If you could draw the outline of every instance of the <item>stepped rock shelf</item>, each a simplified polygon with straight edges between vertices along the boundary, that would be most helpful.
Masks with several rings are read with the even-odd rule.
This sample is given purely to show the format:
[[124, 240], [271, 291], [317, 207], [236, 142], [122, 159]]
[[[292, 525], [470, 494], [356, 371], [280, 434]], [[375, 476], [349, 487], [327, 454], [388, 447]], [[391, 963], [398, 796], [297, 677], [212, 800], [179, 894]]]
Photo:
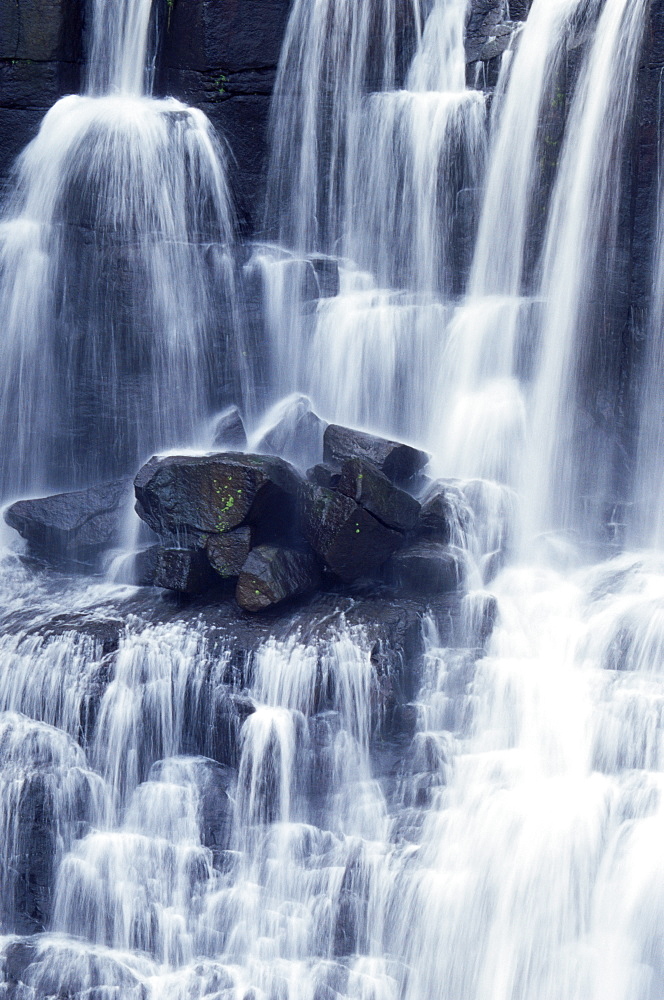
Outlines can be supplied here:
[[[130, 578], [135, 584], [154, 585], [189, 597], [206, 593], [212, 602], [234, 598], [244, 611], [259, 612], [320, 591], [372, 585], [415, 598], [435, 597], [462, 589], [465, 575], [462, 549], [450, 544], [456, 500], [454, 484], [430, 481], [422, 474], [430, 456], [408, 445], [337, 425], [328, 425], [323, 433], [321, 461], [303, 474], [279, 456], [226, 451], [202, 456], [154, 457], [140, 469], [133, 483], [136, 512], [154, 535], [155, 543], [134, 554]], [[109, 549], [119, 545], [132, 494], [132, 480], [126, 479], [75, 492], [13, 503], [4, 517], [27, 541], [29, 556], [59, 570], [97, 570]]]

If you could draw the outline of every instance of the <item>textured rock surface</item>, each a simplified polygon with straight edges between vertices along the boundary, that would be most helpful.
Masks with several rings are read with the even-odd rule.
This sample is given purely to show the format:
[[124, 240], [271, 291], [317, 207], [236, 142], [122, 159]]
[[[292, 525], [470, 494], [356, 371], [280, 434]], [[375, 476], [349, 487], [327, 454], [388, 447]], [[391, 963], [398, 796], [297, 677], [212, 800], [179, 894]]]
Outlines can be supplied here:
[[223, 453], [204, 457], [175, 456], [162, 459], [153, 458], [140, 470], [135, 480], [138, 513], [154, 531], [164, 536], [188, 532], [195, 534], [221, 534], [247, 523], [267, 532], [279, 533], [294, 516], [296, 498], [300, 480], [295, 470], [287, 463], [276, 457]]
[[340, 465], [348, 459], [357, 458], [365, 459], [375, 465], [377, 469], [395, 483], [404, 483], [423, 469], [430, 459], [429, 455], [408, 445], [339, 425], [331, 424], [325, 429], [324, 440], [324, 461], [333, 465]]
[[251, 551], [241, 571], [236, 588], [236, 598], [240, 607], [251, 612], [262, 611], [287, 599], [311, 592], [317, 588], [320, 583], [320, 564], [313, 554], [274, 546], [257, 546]]
[[219, 449], [244, 451], [247, 446], [247, 439], [244, 424], [238, 407], [230, 406], [219, 414], [215, 421], [214, 434], [214, 446]]
[[169, 548], [160, 548], [156, 560], [154, 579], [155, 585], [184, 594], [192, 595], [202, 593], [215, 583], [217, 578], [208, 561], [204, 551], [200, 550]]
[[308, 542], [333, 573], [346, 582], [369, 576], [377, 569], [401, 546], [403, 539], [401, 534], [385, 526], [350, 498], [324, 487], [305, 484], [302, 490], [303, 516], [303, 533]]
[[433, 541], [420, 541], [396, 553], [390, 563], [390, 570], [399, 586], [410, 592], [421, 594], [438, 594], [456, 590], [463, 578], [462, 566], [459, 561], [459, 553], [441, 543]]
[[103, 551], [119, 543], [126, 513], [129, 508], [131, 493], [131, 480], [124, 479], [83, 490], [39, 499], [18, 501], [10, 506], [5, 513], [5, 521], [26, 539], [31, 553], [53, 564], [93, 566]]
[[353, 499], [362, 507], [387, 526], [402, 531], [412, 530], [417, 524], [421, 505], [406, 492], [394, 486], [387, 477], [380, 472], [370, 463], [362, 459], [351, 459], [342, 465], [338, 486], [339, 492]]
[[211, 566], [219, 576], [226, 579], [235, 577], [239, 575], [251, 549], [251, 529], [247, 527], [241, 527], [220, 535], [214, 535], [209, 537], [206, 544], [206, 554]]

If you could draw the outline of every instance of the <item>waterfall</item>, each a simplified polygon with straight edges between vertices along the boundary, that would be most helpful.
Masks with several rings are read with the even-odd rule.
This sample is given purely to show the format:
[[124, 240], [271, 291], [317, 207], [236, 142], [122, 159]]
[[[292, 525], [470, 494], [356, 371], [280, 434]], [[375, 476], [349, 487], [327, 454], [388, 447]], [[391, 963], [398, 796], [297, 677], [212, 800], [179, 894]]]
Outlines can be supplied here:
[[[5, 349], [0, 385], [0, 464], [3, 496], [131, 474], [156, 449], [205, 447], [206, 427], [228, 384], [267, 408], [244, 413], [253, 445], [278, 416], [292, 429], [304, 415], [319, 451], [321, 431], [303, 394], [322, 417], [409, 440], [433, 453], [427, 473], [442, 477], [450, 542], [463, 565], [465, 592], [420, 599], [388, 584], [327, 587], [313, 599], [251, 617], [221, 591], [186, 597], [47, 570], [23, 551], [0, 550], [0, 997], [15, 1000], [661, 1000], [664, 990], [664, 562], [661, 545], [664, 188], [660, 185], [652, 286], [642, 356], [632, 538], [652, 551], [600, 550], [596, 513], [612, 496], [619, 445], [615, 332], [622, 213], [628, 200], [626, 149], [649, 10], [648, 0], [542, 0], [469, 4], [464, 0], [293, 0], [273, 97], [263, 240], [238, 251], [224, 146], [201, 111], [151, 94], [158, 55], [158, 14], [149, 0], [94, 0], [85, 92], [59, 100], [20, 159], [0, 226], [0, 313]], [[256, 357], [245, 358], [241, 294], [255, 281], [262, 295]], [[484, 74], [468, 63], [467, 35], [478, 16], [488, 29]]]
[[230, 368], [223, 345], [231, 323], [233, 217], [223, 148], [203, 114], [173, 99], [153, 100], [144, 96], [143, 86], [152, 4], [130, 0], [95, 3], [87, 94], [63, 98], [48, 112], [37, 136], [18, 160], [16, 185], [0, 224], [0, 308], [5, 348], [0, 409], [2, 494], [84, 483], [130, 472], [157, 448], [192, 444], [215, 402], [215, 391]]

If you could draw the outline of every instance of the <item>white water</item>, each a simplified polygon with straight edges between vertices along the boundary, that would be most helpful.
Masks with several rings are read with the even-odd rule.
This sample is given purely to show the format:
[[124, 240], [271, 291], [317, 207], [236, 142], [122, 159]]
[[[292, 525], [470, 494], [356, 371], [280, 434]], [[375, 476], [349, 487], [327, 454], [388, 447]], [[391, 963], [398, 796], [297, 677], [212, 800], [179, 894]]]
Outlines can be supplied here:
[[[460, 479], [449, 494], [457, 514], [453, 542], [467, 550], [473, 588], [463, 608], [470, 626], [498, 557], [527, 553], [531, 562], [510, 564], [492, 583], [500, 620], [485, 651], [469, 626], [466, 648], [444, 646], [445, 620], [423, 619], [424, 656], [402, 665], [413, 686], [413, 731], [388, 735], [389, 690], [401, 677], [380, 675], [367, 631], [337, 618], [313, 638], [264, 639], [240, 667], [231, 645], [193, 623], [147, 624], [138, 614], [122, 623], [116, 652], [85, 632], [82, 620], [112, 620], [129, 590], [82, 582], [64, 592], [10, 558], [3, 560], [0, 656], [0, 817], [4, 833], [0, 865], [4, 896], [1, 952], [10, 960], [23, 922], [19, 889], [35, 877], [16, 816], [49, 802], [54, 872], [48, 931], [34, 937], [31, 962], [14, 997], [158, 1000], [659, 1000], [664, 992], [664, 780], [664, 567], [660, 554], [630, 554], [587, 568], [569, 537], [548, 534], [532, 547], [531, 533], [574, 525], [579, 477], [566, 471], [565, 443], [575, 464], [585, 457], [574, 441], [579, 364], [605, 242], [611, 250], [620, 188], [619, 163], [645, 12], [641, 2], [536, 0], [503, 70], [491, 126], [487, 180], [484, 97], [464, 87], [463, 3], [412, 5], [414, 52], [400, 91], [393, 3], [296, 0], [278, 76], [270, 215], [276, 243], [257, 249], [252, 266], [264, 280], [273, 397], [306, 391], [322, 415], [408, 436], [434, 450], [434, 470]], [[117, 95], [70, 99], [73, 108], [96, 107], [107, 124], [111, 104], [147, 109], [130, 148], [146, 157], [157, 120], [196, 113], [141, 98], [148, 42], [122, 19], [107, 25], [118, 51], [89, 89]], [[582, 13], [588, 23], [550, 204], [537, 158], [544, 110], [557, 95], [557, 74]], [[473, 260], [458, 274], [459, 231], [452, 216], [484, 186]], [[646, 466], [657, 428], [658, 340], [647, 362], [641, 465]], [[303, 308], [321, 256], [341, 256], [340, 293]], [[655, 541], [657, 474], [641, 473], [639, 490]], [[539, 278], [530, 241], [542, 210], [548, 217]], [[137, 2], [124, 11], [147, 29], [146, 5]], [[76, 618], [50, 636], [45, 624], [64, 613]], [[608, 455], [593, 454], [599, 481], [607, 479]], [[114, 175], [117, 184], [133, 171], [131, 156]], [[168, 387], [173, 356], [154, 384]], [[656, 285], [652, 314], [656, 328], [662, 288]], [[162, 314], [177, 319], [179, 304], [168, 300]], [[169, 145], [164, 170], [181, 161]]]
[[95, 5], [88, 94], [63, 98], [47, 113], [38, 135], [18, 160], [16, 186], [0, 222], [0, 313], [3, 317], [4, 359], [0, 399], [1, 489], [4, 496], [132, 472], [140, 461], [158, 448], [191, 444], [214, 399], [214, 392], [225, 371], [223, 354], [212, 346], [224, 333], [223, 313], [233, 284], [232, 260], [233, 222], [224, 151], [203, 113], [173, 99], [151, 100], [143, 92], [151, 0], [101, 0]]

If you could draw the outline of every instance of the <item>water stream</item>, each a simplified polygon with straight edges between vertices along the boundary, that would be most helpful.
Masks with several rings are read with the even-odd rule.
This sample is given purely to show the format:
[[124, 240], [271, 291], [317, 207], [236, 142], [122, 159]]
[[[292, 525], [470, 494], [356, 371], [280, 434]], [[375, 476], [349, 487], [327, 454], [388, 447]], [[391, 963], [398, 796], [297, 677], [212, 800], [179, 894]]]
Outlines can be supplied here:
[[[660, 511], [664, 196], [661, 201], [640, 401], [641, 436], [634, 480], [633, 551], [601, 549], [601, 513], [611, 501], [618, 434], [610, 419], [599, 421], [589, 368], [608, 335], [624, 150], [648, 8], [647, 0], [534, 0], [526, 22], [515, 26], [492, 99], [466, 82], [464, 0], [294, 0], [274, 94], [265, 242], [254, 247], [244, 275], [263, 289], [264, 356], [253, 372], [270, 372], [261, 407], [304, 392], [323, 417], [403, 437], [432, 451], [432, 474], [454, 478], [460, 514], [454, 542], [466, 549], [471, 588], [455, 627], [433, 610], [419, 616], [420, 652], [380, 669], [375, 634], [343, 613], [278, 638], [258, 630], [251, 651], [201, 618], [165, 613], [153, 622], [133, 587], [34, 571], [10, 546], [0, 553], [0, 997], [22, 1000], [660, 1000], [664, 993], [664, 570]], [[86, 93], [59, 101], [17, 163], [16, 184], [0, 222], [0, 306], [5, 342], [0, 418], [4, 498], [133, 471], [153, 449], [197, 446], [216, 407], [221, 376], [255, 392], [244, 353], [228, 163], [206, 117], [176, 100], [149, 97], [155, 56], [151, 0], [96, 0]], [[471, 625], [487, 587], [498, 601], [498, 622], [484, 649]], [[401, 686], [403, 720], [394, 723], [390, 697]], [[338, 271], [338, 289], [321, 296], [322, 278]], [[257, 406], [249, 430], [263, 433]]]

